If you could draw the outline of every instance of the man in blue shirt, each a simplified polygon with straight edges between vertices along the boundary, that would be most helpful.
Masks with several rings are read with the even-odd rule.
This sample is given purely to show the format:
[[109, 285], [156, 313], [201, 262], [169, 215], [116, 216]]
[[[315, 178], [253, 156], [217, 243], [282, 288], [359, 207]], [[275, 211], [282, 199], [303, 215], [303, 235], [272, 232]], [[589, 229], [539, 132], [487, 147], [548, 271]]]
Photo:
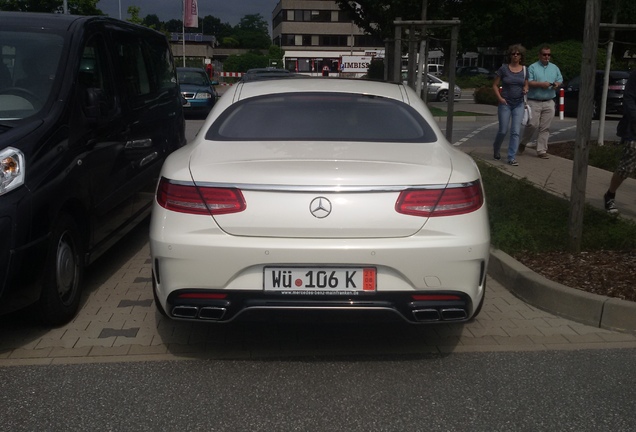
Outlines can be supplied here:
[[606, 211], [613, 214], [619, 213], [615, 203], [615, 194], [618, 188], [629, 175], [636, 170], [636, 69], [630, 73], [626, 84], [623, 99], [623, 116], [619, 122], [617, 128], [617, 135], [621, 137], [621, 141], [624, 146], [623, 153], [618, 167], [614, 173], [610, 182], [610, 186], [604, 196], [604, 202]]
[[531, 139], [538, 128], [537, 146], [536, 149], [538, 158], [548, 159], [547, 151], [548, 147], [549, 129], [552, 121], [555, 115], [555, 106], [554, 99], [556, 96], [556, 89], [562, 84], [563, 80], [560, 70], [556, 65], [550, 62], [551, 58], [551, 50], [549, 46], [545, 45], [539, 49], [539, 60], [528, 67], [528, 79], [529, 89], [527, 97], [532, 114], [532, 118], [525, 129], [524, 134], [519, 146], [519, 154], [523, 153], [527, 144]]

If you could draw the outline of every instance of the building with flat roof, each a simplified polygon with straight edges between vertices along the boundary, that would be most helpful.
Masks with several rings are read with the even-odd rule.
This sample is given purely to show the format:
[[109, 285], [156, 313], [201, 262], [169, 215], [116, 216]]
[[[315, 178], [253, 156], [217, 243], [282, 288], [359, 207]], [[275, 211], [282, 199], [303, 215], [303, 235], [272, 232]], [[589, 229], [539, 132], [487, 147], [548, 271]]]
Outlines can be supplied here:
[[334, 73], [340, 71], [342, 56], [384, 56], [384, 42], [367, 34], [352, 21], [348, 13], [340, 10], [334, 1], [326, 0], [280, 0], [272, 13], [272, 31], [273, 43], [279, 46], [285, 51], [284, 62], [284, 67], [289, 70], [302, 73], [319, 74], [327, 69]]

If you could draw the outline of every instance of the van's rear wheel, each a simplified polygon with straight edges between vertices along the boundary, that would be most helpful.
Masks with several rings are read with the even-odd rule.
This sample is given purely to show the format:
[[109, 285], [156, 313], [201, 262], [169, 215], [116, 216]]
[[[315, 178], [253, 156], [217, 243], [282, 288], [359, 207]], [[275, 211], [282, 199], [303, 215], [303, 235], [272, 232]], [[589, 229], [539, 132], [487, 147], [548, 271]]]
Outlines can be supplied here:
[[43, 276], [43, 286], [41, 296], [38, 304], [42, 319], [48, 324], [59, 325], [69, 322], [75, 315], [79, 307], [84, 270], [83, 259], [83, 245], [80, 232], [74, 220], [68, 215], [62, 214], [53, 228]]

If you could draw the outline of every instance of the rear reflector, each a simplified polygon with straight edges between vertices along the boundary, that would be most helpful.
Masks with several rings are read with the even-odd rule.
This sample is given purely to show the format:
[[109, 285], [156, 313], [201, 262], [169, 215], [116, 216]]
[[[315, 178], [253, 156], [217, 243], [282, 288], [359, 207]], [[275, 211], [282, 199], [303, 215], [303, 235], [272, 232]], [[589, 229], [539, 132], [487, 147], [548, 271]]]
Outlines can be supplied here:
[[157, 191], [157, 200], [158, 204], [167, 209], [173, 211], [183, 213], [205, 215], [217, 215], [240, 212], [246, 209], [246, 204], [243, 196], [240, 190], [232, 188], [198, 187], [192, 184], [187, 185], [171, 183], [166, 178], [161, 178]]
[[461, 297], [457, 295], [447, 294], [422, 294], [420, 295], [412, 295], [412, 299], [415, 301], [456, 301], [461, 300]]
[[204, 299], [208, 300], [213, 299], [225, 299], [227, 296], [227, 294], [219, 293], [184, 293], [178, 295], [178, 298], [183, 299]]
[[477, 210], [483, 205], [484, 199], [482, 190], [479, 180], [469, 184], [456, 187], [447, 187], [443, 189], [429, 189], [407, 190], [403, 191], [398, 198], [395, 208], [398, 213], [416, 216], [425, 217], [454, 216], [469, 213]]

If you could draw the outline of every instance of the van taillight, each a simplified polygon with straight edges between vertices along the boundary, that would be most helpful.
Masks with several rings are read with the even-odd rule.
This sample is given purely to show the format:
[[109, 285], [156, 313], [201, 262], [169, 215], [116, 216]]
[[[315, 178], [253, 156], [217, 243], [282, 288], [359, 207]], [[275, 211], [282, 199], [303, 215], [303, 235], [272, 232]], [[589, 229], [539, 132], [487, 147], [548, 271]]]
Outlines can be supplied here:
[[453, 186], [453, 185], [443, 188], [408, 190], [403, 191], [398, 198], [395, 208], [398, 213], [416, 216], [428, 217], [451, 216], [465, 214], [478, 210], [484, 204], [484, 198], [480, 182], [476, 181], [468, 184]]
[[192, 184], [175, 184], [164, 178], [161, 178], [157, 191], [157, 203], [168, 210], [182, 213], [206, 215], [217, 215], [240, 212], [246, 209], [246, 204], [240, 189], [232, 188], [198, 187]]

